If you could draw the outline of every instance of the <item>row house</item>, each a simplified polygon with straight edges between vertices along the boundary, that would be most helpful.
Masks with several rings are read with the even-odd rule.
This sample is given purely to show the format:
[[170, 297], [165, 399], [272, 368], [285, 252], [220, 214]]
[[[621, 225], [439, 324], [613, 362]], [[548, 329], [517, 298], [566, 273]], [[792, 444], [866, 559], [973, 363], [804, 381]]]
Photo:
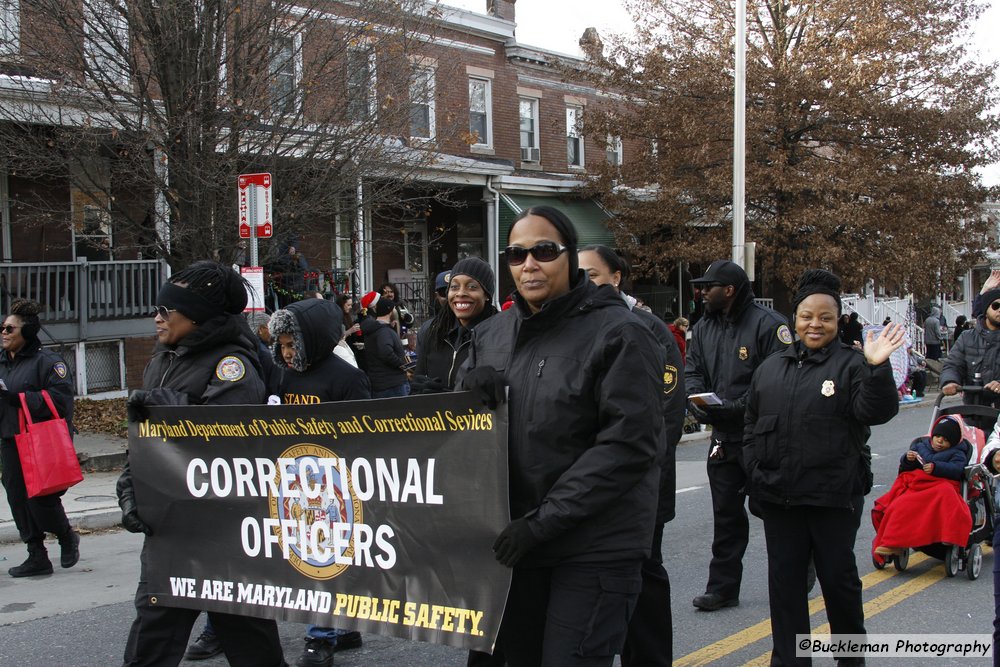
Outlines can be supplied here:
[[[418, 316], [425, 313], [433, 277], [467, 255], [483, 256], [496, 269], [498, 298], [512, 289], [500, 255], [514, 217], [530, 206], [544, 204], [563, 209], [578, 226], [583, 243], [613, 243], [613, 218], [598, 202], [578, 195], [589, 167], [600, 161], [620, 164], [641, 148], [611, 136], [588, 136], [581, 131], [586, 113], [611, 99], [585, 82], [583, 60], [517, 42], [515, 0], [484, 0], [483, 13], [425, 3], [415, 11], [422, 23], [404, 50], [375, 39], [355, 38], [341, 56], [343, 77], [326, 80], [311, 74], [318, 67], [317, 40], [305, 31], [285, 33], [270, 47], [267, 90], [257, 91], [275, 117], [331, 120], [322, 111], [343, 97], [339, 119], [353, 127], [378, 126], [377, 141], [394, 146], [381, 168], [367, 165], [362, 175], [349, 175], [336, 187], [353, 194], [349, 207], [317, 207], [296, 228], [294, 238], [281, 238], [281, 207], [298, 195], [294, 177], [274, 178], [276, 239], [261, 242], [261, 257], [277, 255], [293, 242], [316, 272], [320, 288], [329, 277], [337, 288], [363, 292], [393, 281]], [[91, 161], [81, 174], [78, 160], [67, 160], [64, 169], [27, 170], [9, 156], [0, 160], [0, 292], [4, 310], [16, 296], [35, 298], [47, 305], [45, 334], [75, 368], [78, 394], [120, 393], [137, 384], [153, 343], [149, 316], [159, 287], [168, 276], [169, 225], [178, 213], [165, 193], [133, 183], [124, 149]], [[25, 10], [28, 0], [0, 0], [0, 124], [45, 142], [49, 132], [107, 117], [108, 133], [116, 133], [114, 112], [100, 116], [51, 111], [53, 98], [66, 92], [65, 78], [32, 66], [33, 24], [46, 20]], [[100, 0], [112, 9], [87, 25], [83, 58], [111, 80], [124, 76], [114, 65], [114, 42], [93, 25], [115, 34], [123, 28], [113, 0]], [[344, 17], [364, 20], [364, 2], [323, 3], [332, 25]], [[175, 166], [153, 145], [146, 156], [157, 175]], [[240, 248], [235, 214], [221, 245]], [[127, 217], [156, 231], [158, 241], [151, 243], [139, 225], [117, 225]], [[386, 110], [399, 95], [405, 97], [404, 114], [394, 117]], [[390, 201], [373, 196], [380, 184], [393, 183]], [[269, 169], [270, 165], [249, 161], [241, 171]], [[405, 81], [397, 86], [400, 60], [406, 63]], [[224, 42], [219, 52], [222, 56], [238, 47]], [[379, 33], [379, 23], [372, 18], [369, 35]], [[235, 202], [237, 173], [229, 174]], [[237, 263], [249, 264], [249, 254], [242, 254]], [[186, 243], [175, 234], [171, 243]]]

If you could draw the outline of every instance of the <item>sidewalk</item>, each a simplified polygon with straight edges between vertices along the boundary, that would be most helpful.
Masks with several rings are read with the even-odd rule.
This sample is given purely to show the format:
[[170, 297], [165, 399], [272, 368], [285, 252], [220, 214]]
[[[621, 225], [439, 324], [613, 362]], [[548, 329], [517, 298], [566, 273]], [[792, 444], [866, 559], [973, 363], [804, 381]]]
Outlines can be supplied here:
[[[125, 460], [126, 439], [99, 433], [80, 433], [75, 436], [74, 442], [85, 474], [82, 482], [68, 490], [63, 497], [63, 504], [70, 522], [74, 527], [95, 530], [108, 528], [120, 523], [120, 514], [115, 489], [116, 482]], [[0, 543], [17, 542], [19, 538], [4, 492], [0, 488]], [[682, 435], [679, 445], [683, 446], [701, 443], [708, 440], [711, 431], [703, 430], [698, 432]], [[933, 404], [937, 394], [929, 392], [922, 400], [900, 404], [900, 409]]]
[[[67, 491], [62, 500], [70, 523], [76, 528], [95, 530], [115, 526], [120, 520], [120, 510], [117, 503], [115, 487], [121, 468], [125, 461], [126, 439], [99, 433], [78, 433], [73, 440], [84, 472], [84, 480]], [[0, 488], [0, 543], [16, 542], [20, 540], [4, 491]]]

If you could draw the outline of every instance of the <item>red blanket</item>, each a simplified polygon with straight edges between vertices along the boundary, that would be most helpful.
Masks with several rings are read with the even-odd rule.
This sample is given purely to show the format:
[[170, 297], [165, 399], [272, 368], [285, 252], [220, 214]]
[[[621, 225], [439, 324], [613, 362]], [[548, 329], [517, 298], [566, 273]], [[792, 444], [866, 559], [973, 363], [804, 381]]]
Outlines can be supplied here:
[[961, 497], [959, 482], [930, 475], [921, 470], [912, 470], [900, 473], [890, 490], [875, 501], [872, 513], [873, 524], [877, 532], [873, 542], [873, 549], [880, 546], [893, 547], [916, 547], [939, 543], [945, 543], [965, 546], [968, 542], [972, 521], [970, 510]]

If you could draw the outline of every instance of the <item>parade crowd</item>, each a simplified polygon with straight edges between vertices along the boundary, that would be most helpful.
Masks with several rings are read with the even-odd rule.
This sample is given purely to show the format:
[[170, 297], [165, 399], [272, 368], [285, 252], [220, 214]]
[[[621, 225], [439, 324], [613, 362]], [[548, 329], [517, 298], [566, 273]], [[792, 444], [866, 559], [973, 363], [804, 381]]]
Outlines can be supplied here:
[[[497, 561], [512, 570], [512, 581], [494, 652], [469, 652], [468, 665], [609, 667], [618, 654], [624, 667], [673, 664], [670, 580], [662, 558], [664, 526], [675, 517], [675, 452], [686, 418], [711, 427], [706, 461], [712, 501], [713, 538], [704, 591], [692, 606], [708, 614], [738, 605], [752, 514], [762, 521], [766, 543], [773, 665], [808, 665], [811, 659], [796, 655], [795, 635], [810, 632], [808, 594], [818, 579], [832, 634], [865, 635], [862, 589], [854, 552], [866, 494], [872, 489], [870, 427], [894, 418], [901, 398], [889, 357], [907, 343], [903, 326], [893, 322], [865, 335], [856, 315], [843, 312], [840, 278], [825, 269], [806, 270], [797, 281], [789, 318], [758, 303], [745, 270], [729, 260], [714, 261], [693, 283], [705, 312], [692, 326], [684, 317], [665, 322], [628, 294], [629, 265], [605, 245], [581, 245], [574, 224], [558, 209], [542, 206], [527, 209], [513, 222], [502, 254], [516, 289], [500, 305], [493, 270], [482, 258], [467, 257], [436, 277], [433, 315], [405, 342], [414, 320], [390, 283], [363, 295], [356, 307], [350, 295], [295, 300], [270, 314], [246, 314], [247, 288], [239, 273], [212, 261], [201, 261], [173, 274], [159, 292], [153, 317], [157, 343], [142, 380], [128, 400], [129, 420], [143, 420], [151, 406], [321, 403], [469, 390], [489, 408], [507, 404], [510, 521], [491, 545]], [[46, 389], [68, 421], [72, 420], [72, 384], [65, 362], [39, 344], [39, 304], [16, 300], [3, 324], [0, 368], [0, 442], [5, 490], [29, 558], [8, 572], [15, 578], [53, 573], [43, 541], [46, 531], [58, 537], [61, 568], [73, 567], [80, 558], [80, 538], [69, 525], [58, 494], [28, 498], [15, 443], [21, 393], [36, 420], [49, 418], [41, 392]], [[124, 666], [171, 665], [224, 653], [232, 666], [286, 666], [275, 621], [210, 611], [195, 642], [188, 644], [200, 611], [150, 604], [145, 569], [149, 541], [145, 542]], [[980, 296], [975, 319], [954, 340], [939, 376], [944, 395], [976, 383], [1000, 405], [1000, 276], [994, 275]], [[336, 652], [362, 645], [357, 631], [309, 625], [296, 665], [330, 667]], [[154, 534], [136, 503], [132, 470], [127, 464], [117, 484], [123, 526], [134, 533]], [[948, 424], [901, 462], [911, 470], [959, 441], [958, 427]], [[927, 317], [926, 359], [942, 359], [940, 312]], [[984, 460], [995, 473], [1000, 467], [1000, 434], [993, 434], [994, 454]], [[862, 657], [840, 656], [837, 665], [863, 665]], [[914, 359], [911, 377], [919, 379], [923, 359]]]

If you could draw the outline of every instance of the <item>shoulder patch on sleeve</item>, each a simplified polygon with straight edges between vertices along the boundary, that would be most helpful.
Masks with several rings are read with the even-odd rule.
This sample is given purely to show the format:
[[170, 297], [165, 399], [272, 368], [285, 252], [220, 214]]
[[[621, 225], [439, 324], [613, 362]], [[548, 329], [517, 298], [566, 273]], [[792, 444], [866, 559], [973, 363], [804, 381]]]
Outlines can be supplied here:
[[782, 344], [790, 345], [792, 342], [792, 336], [788, 326], [782, 323], [778, 328], [776, 332], [777, 337]]
[[58, 377], [64, 378], [68, 375], [68, 370], [65, 362], [59, 361], [53, 365], [52, 369]]
[[665, 395], [671, 393], [677, 387], [678, 371], [676, 367], [668, 364], [666, 364], [664, 368], [663, 379], [663, 392]]
[[244, 362], [236, 356], [225, 356], [218, 364], [215, 371], [216, 375], [220, 380], [234, 382], [241, 380], [246, 375], [246, 370]]

